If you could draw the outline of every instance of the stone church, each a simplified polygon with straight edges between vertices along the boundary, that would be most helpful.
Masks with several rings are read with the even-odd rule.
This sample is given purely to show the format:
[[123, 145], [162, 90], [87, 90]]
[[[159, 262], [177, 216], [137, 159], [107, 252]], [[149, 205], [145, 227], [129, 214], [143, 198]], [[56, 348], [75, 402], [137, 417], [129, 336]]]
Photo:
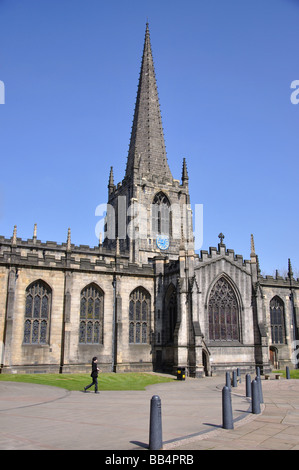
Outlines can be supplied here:
[[299, 309], [299, 279], [294, 279], [289, 259], [287, 278], [261, 275], [252, 234], [250, 260], [245, 260], [224, 245], [224, 235], [220, 232], [218, 246], [195, 254], [192, 214], [190, 207], [189, 178], [185, 158], [182, 163], [181, 180], [174, 179], [167, 160], [148, 25], [147, 23], [138, 89], [125, 175], [121, 183], [115, 184], [112, 167], [108, 180], [108, 201], [103, 233], [96, 247], [72, 245], [70, 229], [65, 243], [38, 241], [36, 225], [31, 239], [25, 240], [18, 238], [16, 225], [11, 238], [0, 237], [0, 335], [1, 373], [64, 372], [89, 372], [91, 357], [97, 356], [102, 371], [157, 371], [175, 373], [177, 367], [185, 367], [189, 376], [202, 377], [238, 367], [245, 373], [258, 365], [264, 372], [277, 367], [296, 366], [294, 355], [298, 339]]

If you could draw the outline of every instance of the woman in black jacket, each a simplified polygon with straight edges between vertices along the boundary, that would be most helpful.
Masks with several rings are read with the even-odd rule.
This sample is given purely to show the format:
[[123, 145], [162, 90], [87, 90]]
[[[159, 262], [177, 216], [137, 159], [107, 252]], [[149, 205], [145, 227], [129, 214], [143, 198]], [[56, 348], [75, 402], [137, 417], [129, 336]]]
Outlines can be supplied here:
[[98, 372], [99, 370], [97, 366], [97, 357], [93, 357], [92, 362], [92, 369], [91, 376], [93, 380], [93, 382], [84, 388], [85, 393], [86, 391], [86, 390], [90, 388], [91, 386], [95, 385], [95, 393], [99, 393], [98, 390]]

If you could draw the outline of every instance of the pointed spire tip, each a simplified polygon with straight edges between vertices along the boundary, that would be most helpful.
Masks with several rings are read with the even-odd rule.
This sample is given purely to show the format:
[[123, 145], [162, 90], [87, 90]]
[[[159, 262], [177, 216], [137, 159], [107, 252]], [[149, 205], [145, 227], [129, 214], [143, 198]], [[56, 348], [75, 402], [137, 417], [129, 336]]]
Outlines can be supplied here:
[[251, 236], [251, 256], [255, 256], [256, 255], [255, 250], [254, 237], [252, 233]]
[[189, 180], [187, 168], [186, 159], [184, 156], [183, 161], [182, 178], [182, 183], [187, 182]]

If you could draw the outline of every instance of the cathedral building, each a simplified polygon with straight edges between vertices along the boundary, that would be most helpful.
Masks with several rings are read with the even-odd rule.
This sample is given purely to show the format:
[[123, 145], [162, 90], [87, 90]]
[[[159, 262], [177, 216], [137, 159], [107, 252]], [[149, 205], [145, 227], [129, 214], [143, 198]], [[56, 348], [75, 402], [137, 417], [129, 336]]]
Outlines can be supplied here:
[[215, 374], [238, 367], [244, 372], [254, 369], [257, 365], [264, 371], [287, 365], [296, 367], [295, 349], [298, 343], [299, 307], [299, 280], [294, 280], [290, 259], [286, 278], [261, 275], [252, 234], [250, 260], [245, 260], [224, 245], [224, 235], [220, 232], [218, 246], [195, 254], [192, 212], [190, 207], [189, 180], [186, 162], [183, 158], [181, 179], [174, 179], [167, 160], [148, 24], [147, 25], [131, 136], [124, 179], [115, 185], [112, 166], [108, 180], [107, 210], [103, 236], [96, 247], [72, 245], [70, 229], [65, 243], [38, 241], [36, 225], [31, 240], [18, 239], [16, 225], [11, 238], [0, 237], [0, 335], [1, 373], [64, 372], [84, 372], [89, 370], [91, 358], [96, 355], [102, 371], [157, 371], [174, 373], [178, 367], [185, 367], [188, 375], [198, 377]]

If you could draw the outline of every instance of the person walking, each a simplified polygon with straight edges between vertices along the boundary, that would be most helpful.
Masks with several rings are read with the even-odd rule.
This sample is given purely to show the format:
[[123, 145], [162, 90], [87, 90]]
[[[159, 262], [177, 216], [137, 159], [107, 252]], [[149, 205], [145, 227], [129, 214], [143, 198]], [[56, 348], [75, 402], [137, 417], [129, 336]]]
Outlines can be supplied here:
[[97, 357], [93, 357], [92, 362], [92, 369], [91, 376], [93, 380], [93, 382], [84, 388], [84, 393], [88, 389], [94, 385], [95, 387], [95, 393], [99, 393], [98, 390], [98, 374], [99, 370], [97, 366], [97, 361], [98, 363]]

